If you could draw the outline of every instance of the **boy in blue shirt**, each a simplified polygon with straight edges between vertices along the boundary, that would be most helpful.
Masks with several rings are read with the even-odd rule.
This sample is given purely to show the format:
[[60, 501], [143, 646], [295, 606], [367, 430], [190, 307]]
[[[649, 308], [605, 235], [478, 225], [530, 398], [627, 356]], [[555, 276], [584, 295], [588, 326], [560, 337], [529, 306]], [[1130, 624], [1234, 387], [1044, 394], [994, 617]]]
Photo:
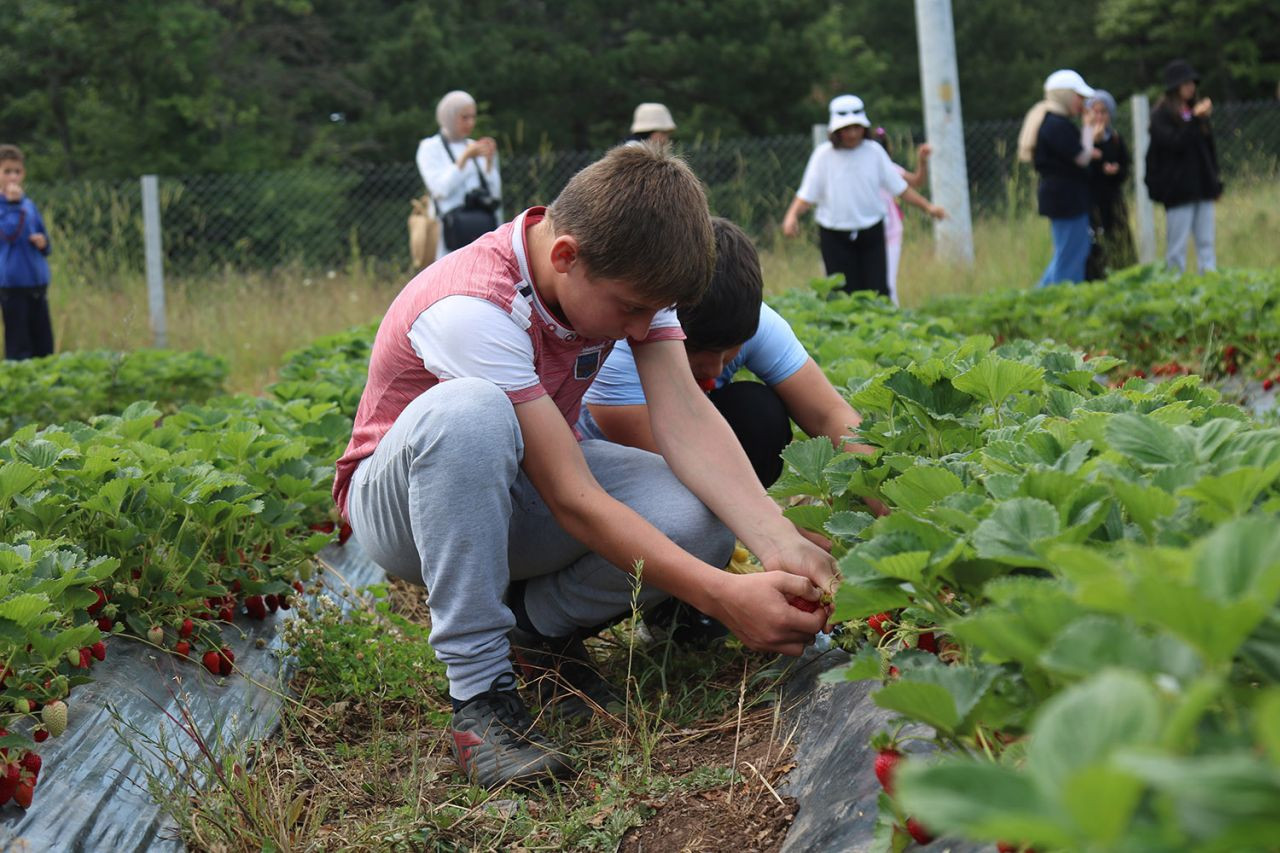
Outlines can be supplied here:
[[[771, 485], [782, 473], [781, 451], [792, 439], [792, 420], [810, 437], [827, 436], [838, 450], [870, 451], [848, 440], [861, 418], [830, 383], [783, 318], [762, 301], [763, 285], [758, 255], [748, 236], [734, 223], [716, 216], [712, 222], [717, 252], [715, 271], [707, 295], [694, 308], [679, 308], [678, 317], [686, 336], [685, 349], [694, 377], [737, 436], [763, 485]], [[577, 425], [584, 438], [598, 438], [659, 453], [649, 420], [649, 411], [630, 347], [623, 341], [615, 347], [584, 397], [585, 407]], [[744, 366], [762, 382], [733, 382], [734, 375]]]
[[53, 351], [53, 338], [47, 296], [51, 273], [46, 258], [51, 248], [46, 228], [34, 203], [24, 194], [22, 185], [25, 177], [24, 158], [20, 149], [12, 145], [0, 145], [0, 190], [4, 194], [0, 206], [0, 308], [3, 314], [6, 359], [19, 360], [50, 355]]

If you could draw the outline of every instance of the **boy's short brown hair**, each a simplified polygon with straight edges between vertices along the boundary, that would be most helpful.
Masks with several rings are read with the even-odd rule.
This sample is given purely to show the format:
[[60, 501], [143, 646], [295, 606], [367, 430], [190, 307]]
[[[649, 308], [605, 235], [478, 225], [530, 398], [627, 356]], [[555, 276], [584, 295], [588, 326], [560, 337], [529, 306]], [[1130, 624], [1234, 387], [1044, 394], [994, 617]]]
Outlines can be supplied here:
[[24, 157], [22, 151], [18, 146], [9, 144], [0, 144], [0, 162], [11, 161], [24, 162]]
[[592, 276], [630, 283], [640, 295], [666, 304], [695, 304], [706, 291], [714, 266], [714, 241], [704, 187], [685, 162], [664, 147], [652, 143], [617, 146], [600, 159], [577, 173], [547, 210], [557, 236], [569, 234], [578, 240], [580, 256]]

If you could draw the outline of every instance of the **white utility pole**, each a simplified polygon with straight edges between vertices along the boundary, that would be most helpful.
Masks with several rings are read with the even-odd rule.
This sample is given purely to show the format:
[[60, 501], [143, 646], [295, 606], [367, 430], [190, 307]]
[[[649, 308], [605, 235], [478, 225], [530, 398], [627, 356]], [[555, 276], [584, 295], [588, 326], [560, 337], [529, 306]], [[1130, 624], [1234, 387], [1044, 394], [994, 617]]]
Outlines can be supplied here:
[[935, 238], [941, 255], [946, 259], [972, 266], [974, 259], [972, 226], [951, 0], [915, 0], [915, 8], [926, 136], [933, 149], [929, 170], [932, 201], [946, 209], [949, 218], [935, 223]]

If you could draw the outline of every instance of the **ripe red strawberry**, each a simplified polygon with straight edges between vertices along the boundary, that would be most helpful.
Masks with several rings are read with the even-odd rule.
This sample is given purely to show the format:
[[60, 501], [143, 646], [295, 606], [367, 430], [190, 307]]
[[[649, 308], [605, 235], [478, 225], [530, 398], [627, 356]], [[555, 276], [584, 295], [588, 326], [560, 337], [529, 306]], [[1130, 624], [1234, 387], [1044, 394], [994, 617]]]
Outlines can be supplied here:
[[907, 822], [906, 829], [913, 839], [919, 844], [924, 845], [928, 844], [934, 840], [934, 836], [927, 830], [914, 818], [909, 818]]
[[42, 743], [50, 737], [48, 730], [42, 727], [33, 729], [32, 734], [33, 740], [37, 743]]
[[931, 632], [924, 632], [917, 637], [917, 648], [935, 655], [938, 653], [938, 647], [935, 635]]
[[163, 645], [164, 639], [164, 631], [162, 627], [158, 625], [154, 625], [148, 629], [147, 636], [148, 641], [157, 646]]
[[339, 530], [338, 543], [340, 546], [345, 544], [352, 535], [352, 529], [348, 522], [343, 521]]
[[900, 674], [899, 668], [895, 666], [890, 666], [888, 670], [888, 674], [890, 678], [897, 678]]
[[224, 646], [220, 651], [220, 674], [223, 676], [230, 676], [233, 671], [233, 665], [235, 657], [233, 651]]
[[32, 803], [35, 784], [34, 780], [30, 779], [24, 779], [17, 784], [13, 794], [13, 799], [21, 808], [26, 809], [30, 807]]
[[292, 605], [291, 596], [283, 594], [278, 597], [278, 606], [280, 610], [287, 611], [291, 609]]
[[93, 658], [90, 649], [87, 647], [79, 649], [79, 660], [77, 665], [82, 669], [88, 669], [92, 666]]
[[1263, 381], [1262, 386], [1264, 391], [1270, 390], [1273, 386], [1275, 384], [1275, 380], [1272, 378], [1268, 378]]
[[99, 661], [104, 661], [106, 656], [106, 647], [104, 641], [97, 641], [90, 648], [90, 652], [95, 659]]
[[9, 778], [7, 775], [0, 778], [0, 806], [8, 802], [14, 795], [17, 785], [17, 780]]
[[333, 532], [335, 528], [335, 523], [331, 520], [323, 522], [314, 523], [309, 526], [310, 530], [328, 534]]
[[219, 620], [230, 623], [234, 618], [234, 612], [231, 606], [223, 606], [219, 611]]
[[296, 580], [291, 584], [297, 593], [302, 594], [306, 591], [305, 590], [302, 580]]
[[885, 612], [874, 614], [874, 615], [868, 618], [868, 626], [880, 636], [884, 636], [888, 631], [892, 623], [892, 614]]
[[185, 618], [182, 622], [178, 632], [180, 638], [185, 639], [191, 636], [194, 629], [193, 621], [189, 618]]
[[805, 612], [811, 613], [818, 610], [819, 602], [812, 601], [796, 596], [790, 596], [787, 600], [790, 605]]
[[94, 604], [90, 605], [87, 609], [87, 613], [91, 616], [96, 616], [103, 606], [105, 606], [108, 600], [104, 592], [99, 587], [91, 587], [91, 590], [96, 594], [97, 598]]
[[205, 668], [214, 675], [221, 675], [221, 656], [217, 650], [209, 650], [202, 655], [202, 662]]
[[247, 614], [252, 618], [258, 620], [262, 620], [266, 618], [267, 614], [267, 608], [262, 595], [250, 595], [245, 600], [245, 606]]
[[20, 762], [21, 766], [29, 771], [33, 774], [38, 776], [42, 765], [42, 759], [40, 755], [32, 751], [27, 751]]
[[277, 595], [273, 594], [268, 594], [264, 596], [264, 601], [268, 611], [271, 613], [275, 613], [279, 607], [279, 601]]
[[189, 656], [190, 652], [190, 643], [185, 640], [180, 640], [175, 644], [174, 651], [179, 655], [185, 657]]
[[874, 764], [874, 770], [876, 777], [886, 792], [892, 796], [893, 790], [893, 773], [903, 754], [894, 748], [885, 748], [878, 751]]
[[105, 617], [101, 617], [96, 621], [101, 632], [110, 633], [115, 623], [109, 618]]

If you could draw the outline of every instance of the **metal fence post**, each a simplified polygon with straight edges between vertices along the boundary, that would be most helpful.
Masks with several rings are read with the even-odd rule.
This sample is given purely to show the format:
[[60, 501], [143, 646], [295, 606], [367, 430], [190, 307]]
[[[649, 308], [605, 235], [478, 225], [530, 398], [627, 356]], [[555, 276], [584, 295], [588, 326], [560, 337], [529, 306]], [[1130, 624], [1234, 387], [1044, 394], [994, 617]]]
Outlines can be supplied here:
[[1157, 260], [1153, 205], [1145, 183], [1146, 155], [1149, 145], [1149, 129], [1150, 107], [1146, 94], [1135, 94], [1131, 98], [1133, 124], [1134, 178], [1136, 202], [1135, 207], [1139, 261], [1145, 265]]
[[930, 184], [933, 201], [946, 209], [949, 218], [935, 222], [934, 231], [942, 257], [971, 267], [974, 261], [972, 222], [951, 0], [914, 0], [926, 135], [934, 150], [930, 165]]
[[163, 348], [167, 346], [167, 331], [165, 313], [165, 301], [160, 209], [158, 195], [158, 180], [156, 175], [143, 175], [141, 181], [146, 276], [150, 324], [153, 337], [153, 346]]

